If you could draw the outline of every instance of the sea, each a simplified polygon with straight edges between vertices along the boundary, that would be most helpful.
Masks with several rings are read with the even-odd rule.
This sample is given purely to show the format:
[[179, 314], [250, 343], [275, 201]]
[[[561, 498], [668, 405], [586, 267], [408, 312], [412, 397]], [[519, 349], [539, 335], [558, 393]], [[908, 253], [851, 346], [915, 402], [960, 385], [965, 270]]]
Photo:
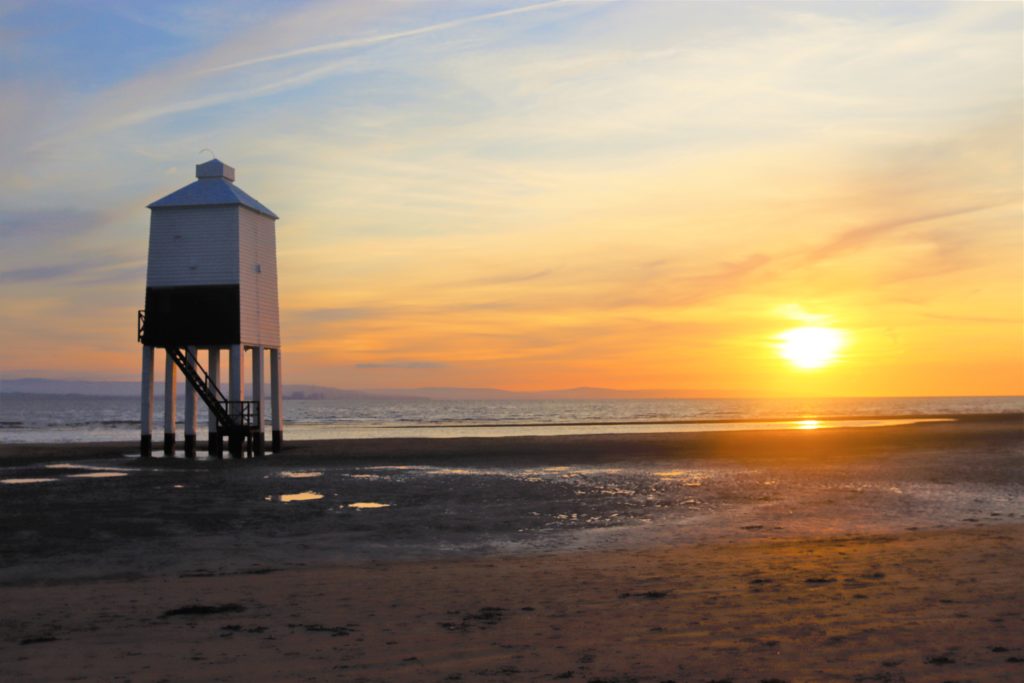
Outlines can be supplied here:
[[[323, 400], [295, 399], [284, 401], [285, 431], [288, 440], [422, 437], [426, 438], [704, 431], [722, 431], [756, 429], [813, 429], [846, 426], [868, 427], [947, 418], [962, 414], [1003, 414], [1024, 412], [1024, 397], [914, 397], [800, 399], [632, 399], [575, 400], [455, 400], [371, 398]], [[132, 397], [26, 394], [0, 394], [0, 443], [99, 442], [132, 441], [139, 435], [139, 399]], [[155, 406], [154, 432], [162, 432], [163, 405], [158, 399]], [[177, 400], [177, 433], [183, 434], [182, 399]], [[206, 433], [206, 409], [199, 407], [199, 434]]]

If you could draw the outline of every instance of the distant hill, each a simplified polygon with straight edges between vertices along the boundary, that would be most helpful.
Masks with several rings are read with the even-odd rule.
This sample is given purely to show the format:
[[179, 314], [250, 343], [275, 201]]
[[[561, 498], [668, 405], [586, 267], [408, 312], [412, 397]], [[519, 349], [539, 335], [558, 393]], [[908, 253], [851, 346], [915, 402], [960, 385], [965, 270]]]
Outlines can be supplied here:
[[139, 382], [111, 381], [59, 380], [36, 378], [0, 379], [0, 394], [24, 393], [33, 394], [73, 394], [97, 396], [132, 396], [139, 395]]
[[[688, 394], [681, 392], [651, 390], [629, 391], [592, 387], [530, 392], [512, 391], [489, 388], [429, 387], [405, 389], [370, 389], [352, 390], [306, 384], [286, 384], [284, 388], [285, 399], [366, 399], [373, 398], [435, 400], [547, 400], [551, 399], [574, 400], [629, 399], [682, 397]], [[39, 378], [0, 379], [0, 394], [49, 394], [127, 397], [139, 395], [139, 382], [125, 381], [59, 380]], [[162, 395], [163, 383], [156, 383], [156, 394]], [[179, 380], [178, 395], [184, 394], [184, 382]], [[247, 395], [251, 395], [251, 385], [246, 386]], [[265, 394], [269, 396], [269, 387]]]
[[[60, 380], [37, 378], [19, 378], [17, 379], [0, 380], [0, 394], [49, 394], [127, 397], [140, 395], [140, 382], [120, 381]], [[285, 398], [330, 399], [359, 398], [374, 398], [371, 394], [364, 392], [344, 390], [316, 385], [298, 384], [285, 384], [284, 389]], [[163, 392], [163, 382], [156, 382], [154, 391], [160, 396]], [[182, 395], [184, 391], [184, 381], [179, 379], [177, 394]], [[246, 384], [247, 395], [251, 395], [251, 384]], [[269, 385], [264, 389], [269, 397]]]
[[[372, 392], [361, 390], [347, 390], [317, 385], [295, 384], [285, 384], [284, 389], [285, 398], [314, 400], [323, 399], [365, 399], [380, 398]], [[407, 396], [399, 395], [395, 392], [390, 392], [388, 398], [416, 398]]]

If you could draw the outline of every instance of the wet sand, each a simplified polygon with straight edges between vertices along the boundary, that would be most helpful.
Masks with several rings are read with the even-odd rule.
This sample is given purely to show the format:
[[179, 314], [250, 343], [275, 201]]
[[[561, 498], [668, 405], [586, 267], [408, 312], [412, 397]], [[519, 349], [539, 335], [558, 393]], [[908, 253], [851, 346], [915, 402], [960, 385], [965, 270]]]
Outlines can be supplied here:
[[[0, 680], [336, 680], [371, 681], [538, 680], [623, 681], [1016, 681], [1024, 679], [1024, 556], [1022, 436], [1020, 415], [901, 427], [798, 432], [294, 443], [284, 454], [256, 462], [140, 461], [116, 457], [123, 446], [98, 445], [71, 459], [66, 447], [0, 448], [5, 476], [52, 474], [56, 482], [1, 487]], [[322, 498], [282, 504], [280, 495], [315, 490]], [[124, 477], [85, 479], [68, 476], [125, 471]], [[387, 508], [350, 508], [359, 501], [394, 505]], [[47, 464], [79, 465], [95, 469], [46, 468]]]

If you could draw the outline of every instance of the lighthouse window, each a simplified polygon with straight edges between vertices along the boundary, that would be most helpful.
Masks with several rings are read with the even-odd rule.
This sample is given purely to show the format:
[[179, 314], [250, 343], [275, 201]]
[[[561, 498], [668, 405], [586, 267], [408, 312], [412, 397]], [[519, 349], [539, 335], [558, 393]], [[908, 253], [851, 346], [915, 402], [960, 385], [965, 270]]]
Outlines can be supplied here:
[[253, 271], [256, 273], [261, 273], [261, 264], [257, 263], [253, 265]]

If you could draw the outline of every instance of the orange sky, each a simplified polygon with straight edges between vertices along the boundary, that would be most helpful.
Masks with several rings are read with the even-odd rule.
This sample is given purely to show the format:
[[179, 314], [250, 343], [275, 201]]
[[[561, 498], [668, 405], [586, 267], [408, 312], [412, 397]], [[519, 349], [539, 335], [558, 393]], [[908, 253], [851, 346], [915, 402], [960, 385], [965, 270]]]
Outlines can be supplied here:
[[[76, 10], [56, 28], [31, 5], [0, 16], [7, 103], [0, 117], [0, 141], [17, 162], [3, 164], [0, 375], [127, 379], [138, 376], [133, 312], [143, 303], [149, 202], [189, 182], [203, 146], [237, 169], [237, 184], [279, 214], [278, 241], [286, 381], [349, 387], [483, 386], [530, 390], [582, 386], [675, 390], [686, 396], [1024, 394], [1024, 219], [1020, 4], [1006, 4], [571, 3], [364, 3], [254, 6], [251, 22], [220, 18], [167, 10]], [[840, 328], [847, 341], [836, 362], [816, 370], [798, 370], [778, 355], [777, 334], [804, 324]], [[103, 39], [102, 20], [144, 32], [107, 59], [89, 44]]]

